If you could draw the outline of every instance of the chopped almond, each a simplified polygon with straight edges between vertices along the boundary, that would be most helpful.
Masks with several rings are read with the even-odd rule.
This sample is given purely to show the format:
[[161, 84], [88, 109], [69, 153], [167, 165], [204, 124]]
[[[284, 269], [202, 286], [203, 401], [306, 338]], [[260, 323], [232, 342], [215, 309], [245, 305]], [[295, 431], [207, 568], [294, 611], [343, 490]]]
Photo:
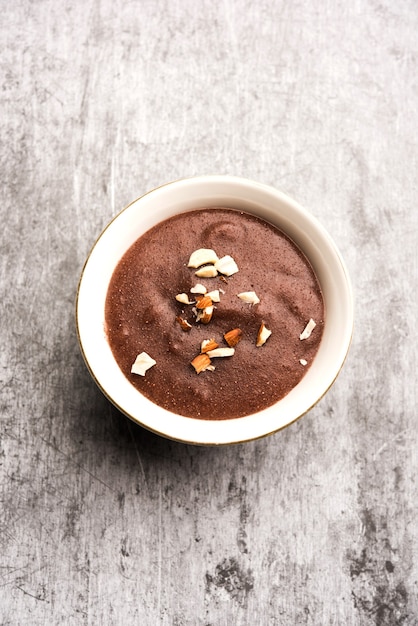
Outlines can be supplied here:
[[189, 305], [194, 303], [190, 301], [188, 295], [185, 293], [180, 293], [182, 294], [177, 294], [176, 297], [175, 297], [178, 302]]
[[201, 343], [201, 353], [205, 353], [211, 350], [215, 349], [219, 347], [219, 344], [213, 339], [206, 339], [208, 340], [203, 340]]
[[202, 278], [210, 278], [214, 277], [218, 275], [218, 272], [216, 268], [212, 265], [208, 265], [202, 267], [195, 272], [195, 276]]
[[215, 251], [211, 249], [202, 248], [197, 250], [192, 253], [189, 259], [188, 267], [194, 268], [198, 268], [203, 265], [209, 264], [213, 264], [218, 261], [218, 257]]
[[263, 346], [272, 333], [271, 332], [265, 325], [263, 321], [259, 329], [257, 337], [256, 346], [259, 347]]
[[198, 374], [210, 368], [211, 368], [211, 361], [208, 355], [206, 354], [199, 354], [192, 360], [191, 364], [194, 368], [197, 374]]
[[229, 331], [225, 334], [224, 333], [224, 338], [229, 347], [235, 347], [239, 342], [242, 338], [243, 333], [242, 333], [241, 329], [237, 328], [236, 328]]
[[244, 292], [237, 294], [240, 299], [246, 303], [253, 305], [257, 304], [261, 301], [260, 300], [257, 295], [254, 291], [247, 291], [249, 292]]
[[156, 365], [156, 361], [145, 352], [141, 352], [137, 357], [131, 368], [131, 373], [133, 373], [141, 376], [145, 376], [146, 371], [155, 365]]
[[176, 320], [180, 325], [183, 331], [190, 331], [192, 327], [192, 325], [186, 320], [180, 316], [178, 316], [177, 315]]
[[316, 325], [315, 321], [311, 318], [303, 331], [300, 335], [300, 340], [304, 340], [310, 337], [311, 334]]
[[220, 290], [214, 290], [212, 291], [207, 293], [206, 295], [211, 298], [212, 302], [220, 303]]
[[208, 324], [211, 321], [214, 307], [212, 306], [207, 306], [202, 310], [198, 311], [197, 316], [197, 320], [195, 320], [204, 324]]
[[239, 271], [238, 267], [234, 259], [229, 255], [227, 255], [219, 259], [215, 262], [214, 265], [218, 272], [226, 276], [230, 276], [235, 273]]
[[224, 357], [228, 357], [233, 356], [235, 351], [234, 348], [228, 347], [229, 348], [223, 347], [219, 348], [218, 348], [208, 351], [207, 354], [210, 358]]
[[190, 289], [191, 294], [192, 293], [197, 294], [206, 294], [207, 292], [207, 288], [203, 285], [199, 283]]
[[199, 298], [196, 305], [198, 309], [204, 309], [212, 305], [212, 300], [210, 296], [206, 295], [202, 296], [204, 297]]

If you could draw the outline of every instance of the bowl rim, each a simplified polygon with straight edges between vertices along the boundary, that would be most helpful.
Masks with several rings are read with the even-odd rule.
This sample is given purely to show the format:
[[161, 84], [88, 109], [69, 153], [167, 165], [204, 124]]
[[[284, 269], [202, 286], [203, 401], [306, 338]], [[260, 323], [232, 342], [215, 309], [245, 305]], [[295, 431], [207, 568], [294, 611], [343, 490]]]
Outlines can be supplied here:
[[[333, 239], [321, 223], [305, 208], [284, 192], [272, 186], [243, 177], [226, 175], [205, 175], [179, 178], [151, 189], [132, 201], [116, 214], [104, 227], [89, 250], [81, 271], [76, 292], [75, 312], [77, 337], [81, 353], [90, 375], [103, 394], [120, 412], [139, 425], [160, 436], [186, 444], [212, 446], [239, 444], [260, 439], [280, 431], [302, 418], [324, 397], [337, 378], [347, 358], [352, 340], [354, 325], [354, 302], [352, 286], [346, 265]], [[305, 407], [283, 423], [273, 424], [271, 418], [257, 433], [250, 427], [250, 432], [240, 436], [240, 427], [250, 418], [258, 416], [264, 425], [263, 416], [275, 410], [284, 399], [258, 413], [240, 418], [232, 418], [228, 420], [202, 420], [174, 414], [150, 401], [131, 385], [124, 376], [126, 382], [140, 398], [140, 404], [151, 411], [165, 416], [169, 424], [173, 419], [179, 426], [179, 421], [185, 424], [178, 433], [175, 427], [161, 428], [161, 420], [157, 421], [160, 425], [156, 426], [153, 421], [127, 409], [125, 403], [119, 399], [113, 390], [109, 391], [101, 375], [97, 373], [91, 348], [86, 341], [82, 315], [86, 297], [83, 289], [86, 272], [103, 238], [107, 237], [119, 220], [130, 211], [141, 210], [141, 206], [151, 195], [188, 185], [239, 185], [243, 192], [251, 189], [271, 196], [297, 214], [320, 234], [337, 264], [346, 302], [345, 315], [345, 332], [341, 347], [338, 364], [319, 393]], [[115, 268], [119, 258], [112, 264]], [[276, 206], [272, 213], [279, 212]], [[187, 425], [191, 433], [187, 434]], [[310, 369], [302, 380], [306, 378]]]

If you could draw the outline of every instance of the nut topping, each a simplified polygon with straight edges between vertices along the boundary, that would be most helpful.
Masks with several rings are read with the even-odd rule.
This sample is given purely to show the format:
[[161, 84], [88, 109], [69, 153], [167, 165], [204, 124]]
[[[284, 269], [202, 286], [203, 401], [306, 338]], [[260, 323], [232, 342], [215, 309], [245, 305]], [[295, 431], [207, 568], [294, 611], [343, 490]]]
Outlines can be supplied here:
[[207, 293], [207, 290], [205, 286], [199, 283], [190, 289], [191, 294], [192, 293], [200, 294], [204, 294], [203, 295]]
[[180, 325], [183, 331], [190, 331], [192, 327], [192, 325], [186, 320], [180, 316], [178, 316], [177, 315], [176, 320]]
[[206, 353], [210, 358], [223, 357], [228, 357], [233, 356], [234, 352], [235, 352], [234, 348], [228, 347], [229, 348], [223, 347], [219, 348], [217, 348], [209, 351]]
[[272, 333], [271, 332], [265, 325], [263, 321], [259, 329], [257, 337], [256, 346], [259, 347], [263, 346]]
[[240, 299], [246, 303], [253, 305], [257, 304], [261, 301], [260, 300], [257, 295], [254, 291], [247, 291], [249, 292], [244, 292], [237, 294]]
[[136, 359], [131, 368], [131, 373], [133, 373], [141, 376], [145, 376], [146, 371], [155, 365], [156, 365], [156, 361], [145, 352], [143, 352], [137, 355]]
[[217, 260], [214, 265], [218, 272], [226, 276], [230, 276], [235, 273], [239, 271], [239, 269], [234, 259], [229, 255], [227, 255]]
[[211, 350], [213, 350], [219, 347], [219, 344], [213, 339], [206, 339], [208, 340], [203, 340], [201, 343], [201, 353], [206, 353]]
[[214, 366], [211, 366], [211, 361], [208, 355], [206, 354], [198, 354], [191, 362], [191, 364], [194, 368], [197, 374], [198, 374], [206, 370], [212, 370], [213, 372]]
[[204, 310], [197, 311], [197, 314], [196, 321], [204, 324], [208, 324], [211, 321], [214, 307], [212, 306], [208, 306], [203, 309]]
[[204, 296], [198, 299], [196, 305], [198, 309], [205, 309], [206, 307], [210, 307], [212, 304], [212, 300], [210, 296], [206, 295], [204, 295]]
[[216, 263], [218, 261], [218, 257], [215, 251], [211, 249], [202, 248], [197, 250], [192, 253], [189, 259], [188, 267], [194, 268], [198, 268], [203, 265]]
[[242, 338], [243, 333], [242, 333], [241, 329], [237, 328], [236, 328], [229, 331], [225, 334], [224, 333], [224, 338], [229, 347], [233, 348], [237, 345]]
[[210, 278], [214, 277], [218, 275], [218, 272], [214, 265], [206, 265], [197, 270], [195, 273], [196, 276], [202, 278]]
[[207, 293], [206, 295], [211, 298], [212, 302], [220, 303], [220, 290], [214, 290], [212, 291]]
[[311, 334], [316, 325], [315, 321], [311, 318], [303, 331], [300, 335], [300, 340], [304, 340], [310, 337]]
[[182, 294], [177, 294], [176, 297], [175, 297], [178, 302], [189, 305], [195, 303], [190, 301], [187, 294], [185, 293], [180, 293]]
[[[228, 284], [227, 278], [240, 270], [232, 256], [228, 255], [219, 258], [213, 249], [201, 248], [193, 252], [189, 257], [188, 267], [196, 269], [195, 276], [210, 278], [219, 275], [220, 280]], [[228, 347], [221, 347], [214, 338], [201, 340], [200, 353], [190, 362], [198, 374], [203, 371], [215, 369], [211, 362], [212, 358], [232, 357], [235, 352], [235, 346], [243, 339], [243, 331], [239, 328], [234, 328], [222, 335]], [[211, 321], [214, 309], [214, 303], [220, 303], [221, 293], [225, 294], [224, 290], [220, 288], [209, 291], [202, 283], [197, 283], [189, 290], [195, 297], [195, 301], [191, 301], [186, 293], [177, 294], [176, 300], [184, 304], [195, 304], [192, 310], [197, 323], [207, 324]], [[256, 347], [262, 347], [273, 332], [262, 322], [257, 333]], [[242, 301], [252, 306], [260, 303], [260, 299], [255, 291], [247, 291], [236, 294]], [[299, 339], [304, 339], [308, 337], [315, 326], [315, 322], [311, 318]], [[186, 320], [179, 316], [175, 318], [184, 331], [191, 331], [192, 325]], [[308, 365], [306, 360], [300, 359], [301, 366]]]

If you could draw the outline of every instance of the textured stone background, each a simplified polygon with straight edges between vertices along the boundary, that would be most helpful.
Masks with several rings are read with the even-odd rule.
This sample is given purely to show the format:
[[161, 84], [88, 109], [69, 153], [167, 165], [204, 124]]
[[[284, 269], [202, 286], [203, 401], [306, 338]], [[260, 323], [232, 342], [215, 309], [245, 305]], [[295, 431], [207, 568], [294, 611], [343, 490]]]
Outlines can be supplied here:
[[[417, 342], [418, 3], [414, 0], [294, 0], [164, 0], [36, 0], [2, 2], [0, 30], [1, 106], [1, 294], [0, 621], [1, 625], [86, 624], [165, 626], [418, 625]], [[356, 298], [356, 330], [348, 362], [330, 393], [301, 421], [265, 440], [229, 448], [197, 448], [163, 440], [134, 425], [110, 406], [90, 378], [78, 350], [74, 324], [75, 291], [83, 262], [95, 238], [111, 217], [143, 192], [180, 176], [220, 172], [249, 177], [282, 189], [311, 210], [333, 235], [351, 272]]]

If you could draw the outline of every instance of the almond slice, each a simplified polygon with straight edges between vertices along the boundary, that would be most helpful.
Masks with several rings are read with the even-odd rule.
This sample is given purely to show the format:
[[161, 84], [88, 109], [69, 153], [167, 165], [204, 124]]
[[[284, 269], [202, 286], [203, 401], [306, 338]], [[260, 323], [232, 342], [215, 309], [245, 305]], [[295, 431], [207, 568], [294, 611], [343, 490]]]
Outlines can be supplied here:
[[190, 289], [190, 292], [193, 293], [199, 294], [203, 294], [203, 295], [207, 293], [207, 288], [203, 285], [199, 283], [198, 282], [195, 286]]
[[212, 291], [207, 293], [206, 295], [211, 298], [212, 302], [220, 303], [220, 291], [218, 290], [214, 290]]
[[257, 295], [254, 291], [250, 291], [246, 292], [242, 292], [236, 295], [240, 298], [240, 299], [246, 303], [253, 305], [257, 304], [261, 301], [260, 300]]
[[243, 334], [241, 329], [237, 328], [231, 330], [224, 334], [224, 338], [229, 347], [233, 348], [234, 347], [238, 344], [241, 339]]
[[191, 362], [191, 364], [194, 368], [197, 374], [209, 369], [213, 370], [214, 368], [215, 367], [211, 366], [211, 361], [207, 354], [198, 354]]
[[136, 359], [131, 368], [131, 373], [133, 373], [141, 376], [145, 376], [146, 371], [155, 365], [156, 365], [156, 361], [145, 352], [143, 352], [137, 355]]
[[178, 316], [177, 315], [176, 320], [180, 325], [183, 331], [190, 331], [192, 327], [192, 325], [186, 320], [180, 316]]
[[212, 299], [207, 295], [203, 295], [201, 298], [197, 299], [197, 303], [196, 305], [198, 309], [204, 309], [212, 305]]
[[175, 298], [178, 302], [189, 305], [189, 304], [193, 304], [195, 302], [190, 301], [188, 296], [186, 293], [176, 294]]
[[218, 272], [216, 268], [212, 265], [208, 265], [203, 267], [202, 267], [195, 272], [195, 276], [202, 278], [210, 278], [214, 277], [218, 275]]
[[228, 347], [229, 348], [223, 347], [219, 348], [218, 348], [208, 351], [206, 354], [211, 358], [224, 357], [228, 357], [233, 356], [235, 351], [234, 348]]
[[300, 335], [300, 340], [304, 340], [310, 337], [311, 334], [316, 325], [315, 321], [311, 318], [303, 331]]
[[230, 276], [235, 273], [239, 271], [239, 269], [234, 259], [230, 255], [226, 255], [215, 262], [214, 265], [218, 272], [226, 276]]
[[206, 339], [201, 342], [201, 353], [205, 353], [211, 350], [215, 349], [219, 347], [219, 344], [213, 339]]
[[265, 343], [272, 333], [265, 325], [263, 321], [258, 332], [256, 344], [257, 347], [260, 347], [265, 344]]
[[194, 268], [198, 268], [203, 265], [209, 264], [213, 264], [218, 261], [218, 257], [215, 251], [211, 249], [202, 248], [194, 251], [191, 255], [188, 262], [188, 267]]

